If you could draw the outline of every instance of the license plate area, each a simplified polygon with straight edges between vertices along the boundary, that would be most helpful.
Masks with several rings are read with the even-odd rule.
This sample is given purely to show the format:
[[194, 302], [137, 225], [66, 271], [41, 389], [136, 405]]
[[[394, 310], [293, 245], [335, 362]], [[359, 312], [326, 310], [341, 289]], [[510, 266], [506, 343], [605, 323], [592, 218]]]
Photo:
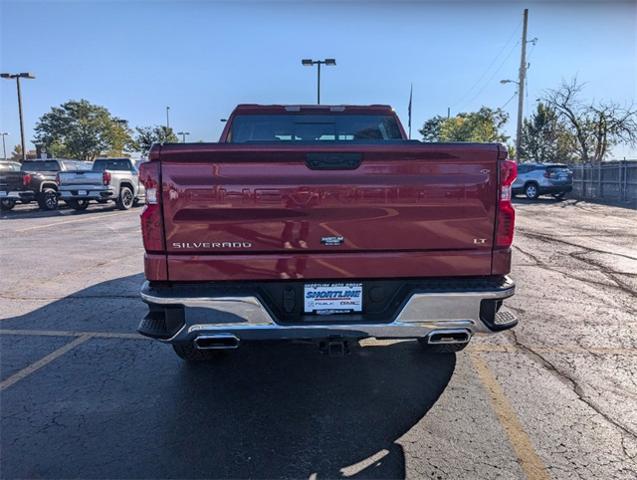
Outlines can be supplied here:
[[304, 285], [304, 312], [308, 314], [329, 315], [333, 314], [354, 313], [361, 313], [363, 310], [363, 288], [362, 283], [313, 283]]
[[87, 195], [87, 191], [85, 190], [78, 190], [78, 195], [82, 196], [86, 196]]

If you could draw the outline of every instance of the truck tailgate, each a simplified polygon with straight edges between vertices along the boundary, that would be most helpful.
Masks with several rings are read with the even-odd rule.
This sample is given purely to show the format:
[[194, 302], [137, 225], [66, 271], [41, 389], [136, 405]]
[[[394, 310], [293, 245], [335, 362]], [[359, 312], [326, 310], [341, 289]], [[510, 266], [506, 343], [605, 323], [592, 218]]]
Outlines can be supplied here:
[[0, 173], [0, 191], [15, 191], [23, 189], [23, 173], [19, 171], [10, 171], [2, 170]]
[[58, 175], [61, 187], [74, 186], [99, 186], [103, 185], [103, 181], [102, 172], [86, 171], [77, 170], [79, 171], [69, 171], [59, 172]]
[[280, 278], [292, 274], [298, 278], [404, 276], [453, 275], [490, 275], [497, 192], [498, 145], [451, 144], [447, 145], [406, 142], [388, 145], [239, 145], [164, 146], [161, 152], [162, 197], [169, 279], [206, 280], [252, 278]]

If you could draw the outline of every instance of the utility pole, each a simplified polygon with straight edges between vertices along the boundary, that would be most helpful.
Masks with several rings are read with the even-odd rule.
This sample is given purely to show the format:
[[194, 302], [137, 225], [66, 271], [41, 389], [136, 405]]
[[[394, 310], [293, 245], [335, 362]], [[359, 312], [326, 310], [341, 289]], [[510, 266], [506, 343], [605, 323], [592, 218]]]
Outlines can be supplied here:
[[166, 106], [166, 129], [168, 130], [170, 128], [169, 125], [169, 114], [170, 106]]
[[23, 73], [15, 73], [17, 74], [4, 73], [0, 74], [0, 78], [9, 79], [16, 79], [18, 101], [19, 113], [19, 117], [21, 137], [22, 159], [23, 162], [26, 161], [26, 145], [24, 132], [23, 119], [22, 102], [20, 80], [21, 78], [30, 79], [36, 78], [29, 72]]
[[5, 136], [9, 134], [6, 132], [5, 132], [0, 133], [0, 134], [2, 137], [3, 154], [3, 158], [6, 162], [7, 159], [6, 150], [5, 140]]
[[523, 18], [523, 27], [521, 47], [521, 54], [518, 85], [518, 107], [517, 118], [516, 141], [516, 149], [515, 153], [516, 161], [519, 162], [520, 149], [522, 132], [524, 96], [524, 90], [527, 66], [526, 57], [527, 34], [528, 16], [528, 9], [524, 9]]

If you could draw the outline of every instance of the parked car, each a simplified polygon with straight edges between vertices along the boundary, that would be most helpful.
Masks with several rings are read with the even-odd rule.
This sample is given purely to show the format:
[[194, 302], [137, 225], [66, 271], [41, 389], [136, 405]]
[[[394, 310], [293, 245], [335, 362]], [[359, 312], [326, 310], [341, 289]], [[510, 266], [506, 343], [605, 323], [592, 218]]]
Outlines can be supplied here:
[[127, 210], [137, 203], [144, 196], [144, 186], [140, 186], [138, 172], [129, 158], [98, 158], [93, 163], [91, 170], [81, 170], [60, 172], [56, 178], [59, 197], [76, 210], [85, 210], [91, 200], [101, 202], [114, 201], [119, 209]]
[[408, 140], [394, 110], [388, 106], [269, 106], [245, 105], [237, 107], [227, 122], [219, 144], [165, 144], [152, 147], [148, 161], [140, 165], [140, 181], [145, 185], [147, 205], [141, 215], [146, 280], [140, 294], [150, 309], [137, 328], [141, 334], [172, 344], [177, 355], [191, 362], [210, 358], [215, 350], [237, 348], [242, 341], [314, 339], [324, 351], [338, 354], [347, 351], [348, 341], [366, 338], [417, 338], [428, 352], [461, 351], [475, 333], [493, 333], [513, 327], [518, 320], [501, 304], [514, 294], [514, 282], [509, 278], [514, 222], [511, 191], [517, 164], [507, 159], [507, 148], [498, 144], [430, 144]]
[[519, 194], [523, 194], [529, 199], [535, 199], [544, 194], [550, 194], [557, 198], [563, 198], [565, 194], [572, 191], [572, 172], [567, 165], [561, 164], [537, 164], [523, 163], [518, 166], [518, 175], [513, 185], [513, 195]]
[[22, 163], [20, 171], [24, 174], [23, 178], [26, 189], [33, 192], [33, 197], [29, 200], [25, 199], [26, 202], [33, 200], [37, 201], [40, 208], [44, 210], [55, 210], [58, 206], [57, 185], [55, 181], [56, 175], [60, 172], [79, 169], [86, 168], [86, 163], [78, 160], [58, 159], [39, 159], [35, 160], [28, 160]]
[[0, 209], [4, 211], [13, 209], [17, 202], [22, 202], [27, 203], [35, 198], [34, 192], [28, 189], [24, 182], [24, 175], [21, 171], [21, 164], [13, 161], [0, 161]]

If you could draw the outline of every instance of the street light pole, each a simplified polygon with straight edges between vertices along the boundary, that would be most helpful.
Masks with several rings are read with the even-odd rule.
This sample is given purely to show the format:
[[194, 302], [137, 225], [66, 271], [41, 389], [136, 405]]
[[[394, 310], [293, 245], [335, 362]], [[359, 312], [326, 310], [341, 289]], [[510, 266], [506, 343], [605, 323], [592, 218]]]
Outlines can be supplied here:
[[168, 131], [169, 127], [169, 114], [170, 106], [166, 106], [166, 128]]
[[177, 134], [182, 136], [182, 143], [186, 143], [185, 137], [191, 134], [189, 133], [191, 132], [180, 131], [182, 132], [178, 132]]
[[3, 154], [3, 158], [6, 162], [7, 159], [6, 152], [5, 140], [5, 136], [9, 134], [6, 132], [2, 132], [0, 135], [2, 136]]
[[320, 104], [320, 96], [321, 74], [321, 65], [325, 65], [336, 66], [336, 61], [332, 58], [322, 60], [302, 59], [302, 66], [310, 66], [317, 65], [317, 104], [321, 105]]
[[320, 105], [320, 78], [321, 68], [321, 64], [319, 61], [317, 64], [317, 104]]
[[[5, 73], [0, 74], [0, 78], [9, 79], [16, 79], [18, 101], [20, 129], [21, 137], [22, 159], [23, 163], [26, 159], [26, 145], [24, 132], [22, 102], [21, 93], [20, 78], [32, 79], [36, 78], [30, 73], [27, 72], [23, 73], [19, 73], [15, 74]], [[6, 159], [6, 152], [5, 157]], [[4, 142], [4, 136], [3, 139]]]

